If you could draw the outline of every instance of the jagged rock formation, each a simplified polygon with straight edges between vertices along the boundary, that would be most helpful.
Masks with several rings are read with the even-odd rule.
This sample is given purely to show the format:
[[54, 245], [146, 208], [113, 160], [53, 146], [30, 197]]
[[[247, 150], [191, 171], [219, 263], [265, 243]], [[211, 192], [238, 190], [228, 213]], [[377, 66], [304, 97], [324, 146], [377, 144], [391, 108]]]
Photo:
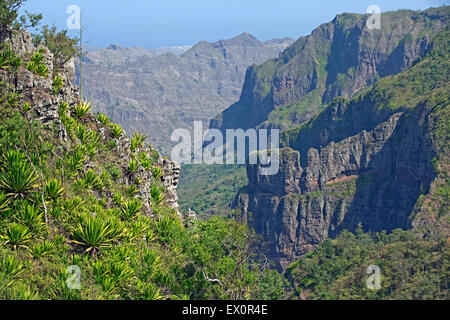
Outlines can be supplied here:
[[366, 26], [367, 15], [345, 13], [337, 16], [334, 20], [318, 27], [310, 35], [300, 38], [290, 46], [277, 58], [269, 60], [260, 65], [251, 66], [247, 71], [240, 99], [221, 114], [211, 121], [210, 127], [224, 130], [228, 128], [276, 127], [284, 130], [300, 125], [312, 117], [337, 96], [351, 97], [359, 90], [385, 76], [397, 74], [412, 64], [414, 60], [423, 55], [427, 48], [431, 37], [448, 24], [449, 7], [427, 9], [422, 12], [403, 10], [382, 14], [382, 26], [380, 30], [369, 30]]
[[[210, 119], [223, 110], [238, 98], [243, 82], [246, 68], [254, 63], [261, 63], [267, 59], [275, 57], [295, 40], [290, 38], [261, 42], [247, 32], [236, 37], [212, 43], [201, 41], [180, 56], [170, 52], [154, 57], [144, 55], [115, 47], [87, 55], [83, 68], [83, 95], [94, 103], [96, 110], [104, 113], [111, 117], [113, 121], [119, 123], [131, 134], [136, 130], [147, 133], [153, 145], [161, 148], [166, 154], [170, 153], [171, 142], [170, 137], [174, 129], [181, 128], [192, 130], [194, 120], [203, 121], [206, 128]], [[122, 52], [125, 58], [119, 59]]]
[[[279, 173], [274, 176], [261, 176], [259, 166], [247, 166], [249, 183], [236, 198], [233, 206], [241, 211], [243, 220], [262, 235], [267, 244], [267, 254], [282, 269], [329, 237], [333, 237], [345, 229], [354, 231], [360, 223], [366, 231], [388, 231], [398, 228], [408, 229], [413, 228], [419, 234], [435, 239], [449, 236], [448, 172], [450, 155], [448, 125], [450, 121], [448, 100], [449, 84], [449, 54], [448, 47], [449, 35], [447, 30], [426, 41], [427, 45], [418, 51], [414, 50], [390, 62], [403, 69], [408, 64], [413, 65], [398, 75], [384, 77], [372, 86], [360, 91], [351, 99], [341, 98], [335, 99], [318, 115], [302, 126], [283, 133]], [[374, 80], [367, 79], [356, 85], [352, 82], [349, 92]], [[338, 44], [343, 48], [351, 47], [355, 43], [351, 41]], [[415, 53], [424, 56], [414, 62], [409, 60]], [[331, 85], [324, 93], [324, 98], [335, 91]], [[447, 19], [441, 16], [437, 26]], [[292, 90], [303, 90], [293, 85]], [[359, 66], [365, 70], [364, 63]]]
[[[53, 69], [54, 62], [53, 54], [45, 47], [43, 54], [43, 61], [48, 69], [48, 75], [44, 77], [33, 73], [25, 68], [20, 68], [14, 73], [0, 68], [0, 82], [11, 84], [21, 98], [22, 103], [29, 102], [36, 117], [45, 128], [56, 128], [62, 145], [71, 142], [65, 128], [62, 123], [58, 108], [62, 102], [68, 103], [70, 107], [67, 114], [69, 117], [73, 111], [73, 106], [79, 102], [79, 88], [71, 84], [75, 75], [75, 67], [74, 58], [58, 69], [58, 73], [63, 79], [65, 84], [58, 94], [52, 94], [52, 80], [56, 73]], [[116, 158], [114, 162], [120, 165], [120, 169], [124, 174], [124, 178], [120, 182], [127, 186], [132, 185], [138, 178], [141, 182], [138, 194], [143, 203], [143, 212], [148, 215], [152, 214], [150, 189], [151, 191], [152, 172], [141, 167], [137, 173], [127, 174], [129, 161], [133, 158], [130, 147], [131, 142], [124, 132], [120, 137], [115, 138], [115, 148]], [[176, 190], [180, 173], [180, 165], [163, 157], [159, 154], [155, 164], [163, 170], [163, 174], [160, 179], [162, 184], [165, 188], [165, 203], [171, 207], [178, 210], [178, 198]], [[9, 44], [13, 51], [25, 61], [29, 60], [29, 54], [39, 49], [33, 47], [31, 35], [25, 31], [18, 31], [11, 34], [10, 38], [5, 39], [5, 43]], [[85, 123], [90, 123], [92, 129], [99, 131], [105, 144], [110, 137], [102, 127], [100, 122], [95, 116], [88, 114], [85, 119]], [[95, 169], [94, 163], [85, 160], [84, 172], [90, 169]], [[146, 146], [136, 151], [152, 152], [152, 146]], [[67, 150], [62, 146], [59, 151], [63, 153]]]

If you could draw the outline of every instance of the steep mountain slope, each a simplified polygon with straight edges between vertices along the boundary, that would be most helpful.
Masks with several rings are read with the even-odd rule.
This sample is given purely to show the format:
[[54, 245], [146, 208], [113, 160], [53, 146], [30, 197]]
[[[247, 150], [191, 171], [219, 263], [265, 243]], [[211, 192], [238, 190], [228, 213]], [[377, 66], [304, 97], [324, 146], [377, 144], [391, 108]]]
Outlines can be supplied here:
[[[238, 98], [243, 81], [246, 68], [254, 63], [260, 63], [270, 58], [275, 57], [294, 40], [288, 38], [266, 42], [261, 42], [246, 32], [237, 37], [212, 43], [202, 41], [181, 55], [169, 53], [154, 57], [141, 56], [122, 63], [116, 56], [122, 50], [114, 49], [115, 64], [108, 64], [97, 55], [83, 64], [83, 80], [84, 88], [83, 95], [96, 105], [96, 110], [104, 113], [123, 126], [130, 133], [139, 130], [149, 134], [151, 142], [162, 149], [165, 153], [170, 153], [170, 137], [173, 130], [177, 128], [193, 129], [193, 120], [203, 121], [207, 127], [209, 120]], [[106, 60], [111, 59], [109, 55], [104, 55]]]
[[376, 231], [414, 228], [415, 232], [434, 240], [445, 239], [450, 235], [449, 204], [449, 187], [450, 140], [449, 71], [450, 59], [449, 50], [450, 34], [447, 29], [431, 40], [425, 56], [415, 61], [409, 69], [395, 76], [385, 77], [350, 100], [345, 98], [334, 99], [321, 113], [302, 126], [284, 133], [282, 137], [281, 164], [279, 173], [274, 176], [260, 176], [259, 166], [247, 166], [249, 184], [236, 198], [235, 207], [240, 208], [244, 220], [268, 242], [270, 257], [278, 263], [279, 268], [283, 268], [329, 237], [334, 237], [345, 229], [354, 230], [360, 222], [365, 231]]
[[[232, 220], [214, 218], [203, 222], [178, 213], [176, 188], [180, 169], [177, 164], [160, 155], [155, 149], [144, 143], [144, 137], [138, 134], [129, 139], [118, 125], [110, 122], [104, 115], [94, 116], [89, 109], [89, 105], [78, 101], [79, 89], [71, 85], [74, 74], [74, 59], [59, 67], [53, 52], [44, 46], [37, 48], [33, 46], [30, 34], [24, 31], [16, 31], [10, 36], [1, 34], [0, 51], [0, 299], [27, 300], [32, 299], [55, 300], [106, 299], [146, 300], [177, 299], [243, 299], [271, 292], [258, 285], [266, 276], [266, 272], [261, 273], [260, 268], [250, 269], [250, 262], [255, 260], [248, 241], [251, 236], [246, 228]], [[219, 287], [207, 277], [218, 279]]]
[[424, 54], [432, 36], [448, 24], [450, 7], [440, 7], [418, 12], [405, 10], [383, 13], [381, 20], [381, 29], [370, 30], [365, 26], [368, 15], [362, 15], [345, 13], [337, 16], [332, 22], [321, 25], [308, 36], [300, 38], [277, 58], [269, 60], [261, 65], [250, 67], [247, 71], [240, 99], [211, 122], [210, 126], [224, 130], [228, 128], [275, 127], [285, 130], [302, 124], [322, 109], [323, 105], [330, 102], [337, 96], [351, 97], [359, 90], [385, 76], [396, 74], [411, 65], [414, 60]]

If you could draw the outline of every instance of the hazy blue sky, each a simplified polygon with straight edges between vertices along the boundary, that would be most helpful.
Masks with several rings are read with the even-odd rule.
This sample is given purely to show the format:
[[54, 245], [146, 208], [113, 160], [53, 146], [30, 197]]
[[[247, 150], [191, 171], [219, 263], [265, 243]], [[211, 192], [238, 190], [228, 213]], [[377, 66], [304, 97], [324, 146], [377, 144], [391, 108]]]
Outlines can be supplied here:
[[66, 10], [68, 6], [73, 4], [81, 7], [83, 14], [83, 21], [86, 26], [85, 38], [90, 46], [107, 46], [112, 43], [128, 46], [138, 46], [149, 48], [178, 45], [194, 44], [202, 40], [213, 41], [230, 38], [242, 32], [246, 31], [263, 40], [288, 36], [295, 38], [309, 33], [320, 24], [332, 20], [337, 13], [352, 12], [365, 13], [368, 5], [378, 5], [383, 12], [401, 8], [414, 9], [423, 9], [444, 4], [449, 4], [449, 0], [325, 0], [196, 0], [36, 0], [27, 0], [26, 9], [31, 12], [40, 12], [44, 14], [46, 24], [55, 24], [60, 28], [66, 28], [67, 17]]

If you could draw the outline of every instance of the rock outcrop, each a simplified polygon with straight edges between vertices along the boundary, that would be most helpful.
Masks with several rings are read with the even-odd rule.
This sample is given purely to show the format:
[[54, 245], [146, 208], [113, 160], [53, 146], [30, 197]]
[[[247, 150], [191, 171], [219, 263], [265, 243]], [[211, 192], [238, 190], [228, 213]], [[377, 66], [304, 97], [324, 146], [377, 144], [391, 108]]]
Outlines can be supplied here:
[[418, 234], [436, 239], [448, 237], [450, 232], [448, 215], [449, 211], [448, 194], [449, 183], [448, 166], [450, 157], [448, 128], [449, 116], [448, 94], [449, 89], [448, 31], [438, 34], [423, 58], [416, 61], [413, 66], [398, 75], [383, 78], [374, 85], [350, 100], [343, 98], [336, 99], [321, 113], [303, 126], [282, 135], [283, 148], [280, 153], [280, 170], [275, 176], [262, 176], [260, 166], [247, 166], [248, 185], [236, 198], [233, 206], [241, 211], [243, 221], [262, 235], [267, 244], [267, 253], [281, 270], [327, 238], [335, 236], [345, 229], [354, 231], [360, 223], [365, 231], [380, 232], [384, 230], [388, 232], [396, 228], [409, 229], [414, 228]]
[[[0, 81], [13, 87], [23, 103], [30, 103], [35, 119], [39, 121], [43, 126], [57, 130], [62, 145], [72, 142], [62, 123], [58, 109], [61, 103], [65, 102], [70, 106], [67, 115], [73, 114], [73, 108], [79, 101], [79, 89], [72, 84], [75, 74], [75, 63], [73, 58], [59, 68], [57, 74], [54, 68], [54, 56], [46, 47], [34, 48], [30, 33], [24, 31], [15, 31], [4, 41], [26, 64], [29, 60], [31, 54], [39, 49], [43, 49], [43, 62], [48, 69], [48, 76], [37, 75], [25, 68], [19, 68], [16, 72], [0, 69]], [[152, 215], [151, 199], [151, 188], [153, 176], [151, 171], [140, 167], [137, 173], [127, 174], [129, 161], [133, 158], [131, 148], [131, 141], [124, 132], [121, 136], [115, 139], [115, 153], [117, 162], [121, 164], [120, 170], [125, 174], [121, 183], [127, 186], [132, 185], [138, 178], [140, 182], [138, 196], [142, 199], [144, 214]], [[164, 157], [158, 153], [158, 158], [155, 165], [161, 168], [163, 173], [159, 181], [165, 187], [164, 197], [166, 204], [178, 211], [178, 198], [176, 190], [180, 173], [180, 165]], [[97, 118], [91, 114], [87, 114], [85, 123], [90, 123], [102, 134], [102, 139], [106, 142], [107, 134]], [[65, 84], [57, 94], [52, 94], [53, 80], [56, 74], [62, 77]], [[85, 161], [84, 171], [95, 168], [92, 162]], [[155, 151], [151, 146], [146, 146], [137, 151], [151, 152]]]

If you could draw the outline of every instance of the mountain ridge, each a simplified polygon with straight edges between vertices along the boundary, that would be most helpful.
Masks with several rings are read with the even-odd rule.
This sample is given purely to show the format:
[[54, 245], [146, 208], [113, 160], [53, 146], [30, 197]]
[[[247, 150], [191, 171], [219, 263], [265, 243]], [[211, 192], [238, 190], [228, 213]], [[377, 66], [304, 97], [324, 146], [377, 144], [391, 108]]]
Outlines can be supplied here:
[[294, 127], [308, 120], [335, 97], [340, 96], [350, 97], [362, 88], [375, 82], [378, 78], [397, 73], [404, 69], [425, 52], [431, 34], [447, 25], [449, 14], [449, 7], [429, 8], [421, 12], [402, 10], [382, 14], [382, 30], [369, 30], [364, 27], [368, 15], [352, 14], [348, 13], [337, 15], [331, 22], [323, 24], [306, 37], [301, 37], [277, 58], [269, 60], [258, 66], [249, 67], [239, 101], [231, 106], [211, 121], [210, 127], [223, 130], [230, 128], [275, 127], [284, 130]]
[[266, 42], [261, 42], [246, 32], [231, 39], [211, 43], [202, 41], [180, 55], [173, 54], [170, 51], [155, 57], [146, 57], [141, 55], [133, 59], [110, 65], [101, 62], [91, 63], [83, 63], [83, 94], [92, 101], [98, 111], [106, 114], [115, 121], [120, 122], [130, 134], [135, 130], [140, 130], [149, 134], [152, 143], [168, 154], [171, 146], [170, 135], [175, 128], [192, 129], [194, 119], [203, 121], [206, 127], [210, 119], [238, 97], [243, 82], [245, 69], [250, 65], [278, 55], [292, 40], [288, 38]]
[[[448, 21], [444, 23], [444, 28], [433, 30], [426, 47], [421, 54], [400, 73], [385, 76], [360, 90], [352, 97], [336, 97], [308, 121], [295, 128], [281, 133], [280, 170], [278, 174], [268, 177], [260, 175], [260, 166], [247, 165], [248, 185], [236, 196], [233, 207], [240, 211], [243, 220], [269, 243], [266, 253], [283, 269], [330, 237], [334, 238], [344, 230], [355, 231], [360, 222], [364, 231], [379, 232], [390, 231], [396, 228], [413, 229], [416, 233], [434, 240], [446, 239], [449, 235], [448, 170], [449, 156], [448, 141], [449, 107], [448, 103], [449, 45]], [[407, 62], [406, 58], [399, 55], [400, 66]], [[411, 57], [410, 53], [405, 51], [405, 57]], [[341, 43], [342, 48], [352, 46]]]

